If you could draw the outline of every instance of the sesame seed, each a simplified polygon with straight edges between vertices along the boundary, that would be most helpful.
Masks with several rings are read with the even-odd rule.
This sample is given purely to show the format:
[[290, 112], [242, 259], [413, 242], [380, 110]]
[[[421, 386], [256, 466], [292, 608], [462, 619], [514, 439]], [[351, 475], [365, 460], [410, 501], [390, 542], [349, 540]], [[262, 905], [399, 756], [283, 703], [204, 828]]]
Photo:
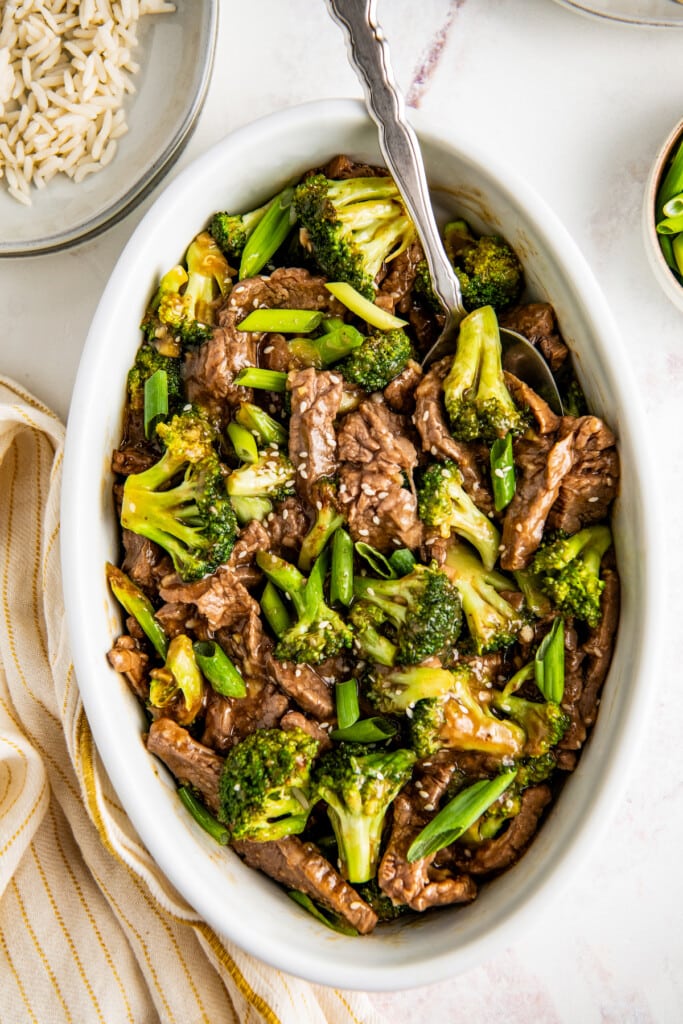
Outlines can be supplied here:
[[515, 524], [515, 528], [516, 532], [521, 533], [522, 531], [522, 526], [519, 522]]
[[269, 354], [273, 352], [275, 347], [271, 345], [267, 345], [263, 350], [264, 355], [265, 354]]
[[388, 496], [388, 492], [386, 490], [378, 492], [377, 497], [382, 500], [386, 499]]
[[300, 474], [303, 479], [307, 479], [308, 475], [306, 469], [304, 468], [300, 468], [300, 471], [299, 469]]
[[302, 450], [300, 451], [299, 452], [299, 457], [302, 458], [306, 458], [308, 454], [307, 450]]
[[425, 411], [422, 418], [423, 422], [429, 421], [428, 420], [430, 415], [429, 410]]
[[300, 412], [303, 414], [308, 408], [308, 402], [303, 400], [300, 404]]
[[375, 525], [380, 525], [381, 520], [379, 516], [373, 514], [372, 521]]
[[364, 528], [358, 530], [359, 535], [365, 537], [369, 536], [369, 530]]
[[435, 457], [438, 453], [438, 449], [436, 445], [432, 445], [430, 448], [430, 453]]
[[413, 715], [413, 708], [409, 706], [406, 710], [406, 716], [410, 719], [412, 719]]
[[587, 499], [589, 503], [595, 503], [599, 501], [599, 497], [597, 496], [592, 496]]
[[534, 636], [534, 632], [532, 627], [528, 624], [523, 626], [519, 633], [519, 637], [523, 642], [528, 643], [532, 641]]
[[430, 802], [431, 803], [426, 803], [424, 806], [424, 810], [431, 811], [432, 811], [436, 808], [434, 804]]
[[289, 510], [286, 508], [284, 508], [281, 513], [282, 518], [283, 520], [287, 520], [289, 514]]

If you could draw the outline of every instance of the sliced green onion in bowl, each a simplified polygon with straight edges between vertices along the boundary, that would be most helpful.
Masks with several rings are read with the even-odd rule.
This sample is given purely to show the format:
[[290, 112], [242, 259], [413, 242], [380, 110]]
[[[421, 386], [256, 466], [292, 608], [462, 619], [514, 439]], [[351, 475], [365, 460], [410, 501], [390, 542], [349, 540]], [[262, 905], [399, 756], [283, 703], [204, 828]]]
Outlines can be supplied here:
[[321, 325], [324, 315], [321, 311], [283, 308], [263, 308], [254, 310], [236, 326], [239, 331], [265, 333], [273, 332], [302, 334], [309, 333]]
[[167, 371], [158, 368], [144, 383], [144, 431], [147, 438], [152, 436], [156, 424], [167, 417], [169, 409], [168, 400], [168, 382]]
[[683, 232], [683, 213], [679, 213], [678, 215], [666, 217], [658, 222], [656, 226], [657, 233], [661, 235], [675, 235]]
[[245, 683], [242, 675], [217, 642], [213, 641], [198, 641], [193, 646], [195, 657], [200, 670], [215, 691], [222, 696], [231, 697], [245, 697], [247, 692]]
[[368, 743], [381, 742], [394, 736], [397, 730], [394, 724], [386, 719], [378, 717], [359, 720], [347, 728], [332, 730], [329, 734], [332, 740], [362, 743]]
[[664, 203], [662, 211], [665, 217], [674, 217], [683, 215], [683, 192], [681, 192]]
[[287, 372], [277, 371], [254, 367], [246, 367], [238, 373], [233, 382], [236, 385], [282, 393], [286, 392], [287, 378]]
[[338, 729], [343, 730], [348, 728], [356, 723], [360, 714], [357, 683], [354, 678], [335, 684], [335, 699]]
[[539, 646], [534, 659], [534, 671], [536, 685], [545, 699], [559, 704], [562, 700], [564, 692], [565, 674], [564, 623], [562, 617], [557, 617], [554, 621], [551, 629]]
[[341, 934], [355, 937], [359, 934], [357, 930], [347, 923], [338, 915], [328, 912], [329, 916], [325, 914], [321, 910], [308, 895], [297, 890], [289, 890], [288, 895], [291, 899], [328, 928]]
[[498, 438], [493, 442], [490, 453], [491, 478], [495, 509], [499, 512], [508, 505], [514, 496], [516, 488], [515, 470], [512, 441], [512, 436], [509, 432], [504, 438]]
[[369, 544], [362, 541], [355, 542], [355, 550], [360, 557], [369, 564], [372, 569], [380, 576], [386, 579], [393, 579], [397, 578], [398, 574], [396, 570], [389, 560], [380, 551]]
[[367, 299], [346, 282], [334, 282], [324, 285], [334, 296], [353, 313], [358, 316], [366, 322], [380, 330], [389, 330], [405, 326], [407, 321], [396, 317]]
[[411, 863], [439, 851], [454, 842], [464, 834], [506, 790], [514, 780], [517, 774], [515, 770], [501, 774], [492, 780], [481, 780], [461, 791], [446, 805], [418, 835], [408, 849], [407, 860]]
[[227, 432], [238, 458], [243, 462], [254, 463], [258, 460], [259, 454], [258, 449], [254, 435], [246, 428], [232, 420], [227, 427]]
[[229, 832], [206, 808], [194, 795], [188, 787], [182, 785], [177, 791], [178, 797], [195, 821], [219, 844], [223, 846], [227, 845], [229, 841]]

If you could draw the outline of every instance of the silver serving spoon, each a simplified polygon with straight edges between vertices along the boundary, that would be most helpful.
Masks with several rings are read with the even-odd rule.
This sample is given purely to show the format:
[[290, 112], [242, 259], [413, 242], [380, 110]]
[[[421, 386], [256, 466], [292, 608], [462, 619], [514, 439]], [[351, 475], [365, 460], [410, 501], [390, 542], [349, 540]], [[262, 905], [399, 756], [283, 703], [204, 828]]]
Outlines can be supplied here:
[[[376, 17], [376, 0], [326, 0], [330, 14], [346, 33], [350, 61], [363, 87], [367, 109], [378, 127], [380, 149], [414, 223], [424, 250], [436, 294], [447, 312], [447, 319], [441, 334], [422, 361], [425, 368], [455, 349], [460, 320], [466, 315], [459, 281], [445, 252], [433, 212], [419, 142], [407, 119], [404, 99], [396, 83], [391, 65], [388, 45]], [[553, 376], [541, 353], [523, 336], [507, 329], [500, 329], [504, 366], [540, 394], [557, 414], [562, 414], [562, 404]]]

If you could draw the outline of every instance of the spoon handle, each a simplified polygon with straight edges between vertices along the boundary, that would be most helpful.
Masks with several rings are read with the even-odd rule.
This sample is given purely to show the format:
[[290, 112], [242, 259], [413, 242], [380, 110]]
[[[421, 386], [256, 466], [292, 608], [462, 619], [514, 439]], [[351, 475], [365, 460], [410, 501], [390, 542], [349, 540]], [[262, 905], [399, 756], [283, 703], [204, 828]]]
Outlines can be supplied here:
[[456, 324], [465, 315], [459, 283], [443, 247], [432, 209], [426, 177], [418, 140], [407, 119], [404, 99], [397, 85], [391, 65], [388, 45], [376, 17], [376, 0], [326, 0], [330, 14], [346, 33], [349, 58], [362, 84], [368, 109], [379, 130], [380, 149], [421, 239], [436, 293]]

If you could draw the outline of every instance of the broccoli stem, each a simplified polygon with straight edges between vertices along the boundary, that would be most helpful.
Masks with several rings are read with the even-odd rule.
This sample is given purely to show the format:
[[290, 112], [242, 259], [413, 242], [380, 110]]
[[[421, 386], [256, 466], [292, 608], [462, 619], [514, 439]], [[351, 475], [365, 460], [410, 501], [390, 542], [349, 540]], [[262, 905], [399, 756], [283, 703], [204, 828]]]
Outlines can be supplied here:
[[384, 815], [374, 816], [367, 815], [345, 816], [341, 822], [334, 808], [330, 806], [329, 815], [345, 869], [345, 875], [350, 882], [357, 883], [369, 881], [374, 876], [381, 839]]

